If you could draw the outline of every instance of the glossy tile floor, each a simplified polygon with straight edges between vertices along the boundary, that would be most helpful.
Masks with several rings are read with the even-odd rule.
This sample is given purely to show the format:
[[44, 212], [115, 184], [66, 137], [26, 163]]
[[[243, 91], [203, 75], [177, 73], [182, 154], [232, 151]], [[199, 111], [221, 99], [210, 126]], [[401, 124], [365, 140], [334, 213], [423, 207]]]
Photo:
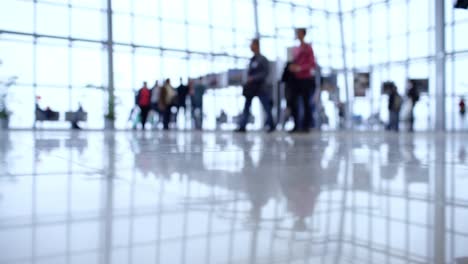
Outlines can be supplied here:
[[27, 263], [154, 263], [361, 263], [468, 263], [468, 134], [428, 134], [402, 135], [379, 133], [331, 133], [291, 136], [284, 134], [267, 135], [258, 133], [243, 135], [224, 133], [83, 132], [79, 133], [41, 131], [33, 132], [20, 131], [0, 134], [0, 264]]

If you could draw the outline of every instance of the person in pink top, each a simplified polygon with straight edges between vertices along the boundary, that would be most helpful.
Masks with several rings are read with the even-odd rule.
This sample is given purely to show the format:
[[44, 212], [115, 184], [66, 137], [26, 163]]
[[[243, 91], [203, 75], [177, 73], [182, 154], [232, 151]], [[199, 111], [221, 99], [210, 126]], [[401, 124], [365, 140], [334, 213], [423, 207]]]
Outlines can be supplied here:
[[[305, 28], [296, 29], [296, 37], [299, 41], [300, 45], [294, 48], [293, 55], [294, 55], [292, 63], [289, 67], [289, 71], [293, 73], [294, 79], [292, 105], [292, 114], [295, 124], [294, 129], [290, 132], [308, 132], [311, 125], [312, 119], [311, 105], [310, 103], [312, 94], [314, 94], [315, 82], [312, 73], [316, 66], [315, 56], [311, 45], [305, 42], [306, 30]], [[300, 122], [299, 117], [298, 101], [300, 97], [303, 99], [304, 117], [303, 122]]]

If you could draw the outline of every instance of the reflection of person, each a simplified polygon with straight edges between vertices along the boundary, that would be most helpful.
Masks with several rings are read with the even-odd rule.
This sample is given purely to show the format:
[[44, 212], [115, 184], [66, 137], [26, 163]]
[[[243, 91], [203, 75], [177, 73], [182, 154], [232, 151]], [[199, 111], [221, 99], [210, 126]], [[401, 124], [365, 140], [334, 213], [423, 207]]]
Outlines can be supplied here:
[[[406, 180], [409, 183], [428, 183], [429, 179], [429, 169], [425, 166], [421, 166], [421, 160], [419, 160], [415, 153], [416, 147], [413, 139], [410, 139], [406, 142], [404, 142], [404, 147], [400, 149], [403, 154], [405, 164], [404, 168]], [[399, 157], [394, 159], [399, 161], [397, 162], [401, 162], [401, 157]], [[399, 148], [398, 144], [389, 144], [392, 145], [397, 145]], [[410, 163], [412, 165], [406, 165]]]
[[466, 147], [461, 147], [458, 154], [459, 160], [461, 163], [465, 163], [466, 161], [467, 152], [465, 148]]
[[[281, 181], [281, 186], [288, 203], [288, 209], [296, 218], [294, 225], [294, 229], [301, 231], [307, 229], [305, 221], [307, 217], [312, 216], [319, 196], [321, 191], [320, 186], [321, 175], [315, 174], [311, 175], [304, 172], [304, 171], [295, 170], [293, 171], [289, 171], [288, 174], [282, 174]], [[315, 164], [319, 166], [314, 166], [316, 171], [321, 171], [320, 164]]]
[[[274, 166], [267, 166], [270, 160], [266, 157], [264, 152], [259, 152], [257, 162], [254, 162], [251, 151], [256, 148], [254, 146], [255, 144], [253, 139], [236, 137], [232, 143], [238, 147], [243, 148], [243, 160], [244, 162], [241, 173], [238, 178], [242, 181], [245, 193], [251, 205], [250, 210], [250, 220], [255, 223], [262, 221], [262, 209], [267, 205], [269, 201], [277, 195], [278, 191], [278, 178]], [[262, 140], [261, 145], [268, 143]], [[262, 173], [258, 173], [259, 168], [261, 168]]]
[[408, 81], [407, 83], [408, 89], [407, 94], [409, 101], [410, 99], [411, 106], [408, 120], [408, 124], [409, 130], [410, 132], [414, 131], [414, 119], [415, 121], [414, 113], [414, 109], [416, 104], [419, 100], [420, 96], [419, 91], [415, 85], [410, 81]]
[[[293, 138], [281, 151], [287, 153], [293, 151], [295, 155], [288, 154], [282, 159], [278, 161], [277, 168], [282, 192], [287, 201], [287, 208], [295, 217], [294, 229], [297, 231], [303, 231], [307, 229], [305, 220], [313, 215], [317, 200], [320, 194], [323, 181], [327, 181], [331, 184], [335, 183], [338, 173], [334, 171], [337, 168], [332, 168], [328, 171], [322, 166], [324, 158], [320, 151], [310, 152], [300, 146], [301, 141]], [[321, 149], [325, 149], [330, 143], [327, 141], [315, 141], [316, 146]], [[337, 150], [337, 156], [346, 152]], [[337, 144], [341, 148], [347, 148], [342, 144]], [[293, 164], [301, 164], [301, 166], [290, 166]], [[337, 160], [341, 157], [334, 157], [333, 160]]]
[[197, 82], [193, 84], [193, 87], [191, 93], [192, 118], [194, 119], [195, 127], [195, 129], [200, 130], [202, 129], [203, 125], [203, 96], [205, 92], [206, 88], [202, 77], [201, 76]]
[[260, 53], [260, 42], [258, 38], [251, 41], [250, 49], [255, 55], [251, 58], [248, 70], [248, 80], [244, 87], [245, 104], [239, 125], [239, 127], [236, 132], [246, 132], [246, 126], [248, 122], [250, 114], [250, 110], [253, 98], [257, 95], [263, 107], [267, 117], [266, 122], [268, 126], [268, 132], [273, 132], [275, 128], [272, 113], [272, 109], [269, 87], [267, 82], [267, 78], [269, 75], [269, 62], [265, 56]]
[[[293, 103], [292, 112], [295, 124], [295, 126], [292, 132], [297, 132], [299, 131], [308, 132], [312, 121], [311, 105], [310, 104], [311, 95], [314, 94], [315, 82], [312, 76], [312, 70], [314, 70], [316, 66], [315, 57], [312, 47], [310, 44], [305, 43], [306, 29], [302, 28], [296, 30], [296, 37], [301, 44], [293, 50], [294, 56], [293, 63], [289, 66], [289, 70], [293, 73], [295, 77], [292, 102]], [[299, 121], [299, 104], [298, 100], [300, 96], [302, 98], [304, 113], [304, 118], [302, 124]]]
[[386, 154], [387, 156], [387, 161], [385, 164], [381, 164], [381, 178], [387, 180], [391, 180], [395, 179], [398, 175], [399, 166], [395, 166], [394, 164], [399, 164], [397, 163], [401, 162], [401, 158], [403, 155], [400, 145], [401, 144], [388, 144], [388, 149]]
[[146, 125], [146, 123], [150, 109], [151, 109], [151, 92], [147, 86], [147, 82], [144, 82], [142, 88], [138, 91], [137, 98], [137, 104], [140, 109], [141, 121], [143, 131], [144, 130]]

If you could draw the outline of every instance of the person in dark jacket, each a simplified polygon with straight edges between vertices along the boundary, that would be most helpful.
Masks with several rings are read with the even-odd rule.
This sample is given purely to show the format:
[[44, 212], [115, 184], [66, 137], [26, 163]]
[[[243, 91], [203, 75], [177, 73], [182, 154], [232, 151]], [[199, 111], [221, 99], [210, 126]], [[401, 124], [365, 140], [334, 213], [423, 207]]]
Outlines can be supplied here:
[[180, 78], [180, 84], [177, 89], [177, 102], [178, 112], [182, 107], [184, 110], [184, 114], [186, 110], [186, 103], [187, 97], [189, 93], [189, 85], [183, 83], [183, 78]]
[[411, 106], [408, 122], [409, 131], [412, 132], [414, 131], [414, 120], [415, 122], [414, 111], [415, 105], [416, 105], [420, 98], [420, 94], [418, 88], [410, 81], [408, 81], [407, 84], [408, 88], [407, 95], [409, 99], [411, 102]]
[[387, 127], [387, 130], [399, 132], [399, 122], [400, 121], [399, 117], [402, 103], [402, 99], [398, 92], [397, 88], [395, 84], [391, 83], [391, 88], [389, 92], [389, 100], [388, 107], [390, 116], [389, 119], [389, 123]]
[[260, 43], [259, 39], [253, 39], [250, 46], [251, 50], [254, 54], [250, 61], [248, 71], [248, 78], [247, 82], [244, 86], [243, 94], [245, 97], [245, 103], [244, 108], [237, 132], [246, 132], [246, 127], [250, 114], [252, 99], [256, 96], [258, 97], [263, 107], [267, 117], [266, 122], [268, 128], [268, 132], [273, 132], [275, 128], [272, 113], [272, 109], [271, 98], [267, 80], [269, 73], [269, 62], [265, 56], [260, 53]]
[[286, 104], [288, 116], [284, 121], [285, 123], [289, 118], [289, 114], [292, 114], [292, 110], [295, 105], [293, 101], [294, 97], [294, 93], [293, 93], [295, 77], [294, 74], [289, 71], [289, 68], [292, 63], [293, 62], [288, 62], [284, 68], [281, 80], [284, 84], [284, 92], [287, 105]]

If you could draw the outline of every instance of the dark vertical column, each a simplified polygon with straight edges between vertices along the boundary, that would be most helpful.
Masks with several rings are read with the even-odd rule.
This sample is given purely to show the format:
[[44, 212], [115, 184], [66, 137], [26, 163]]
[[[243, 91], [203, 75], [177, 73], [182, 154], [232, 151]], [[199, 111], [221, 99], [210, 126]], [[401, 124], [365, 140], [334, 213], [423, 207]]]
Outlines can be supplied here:
[[[108, 90], [108, 115], [112, 117], [115, 113], [115, 109], [114, 86], [114, 80], [113, 57], [113, 30], [112, 15], [113, 17], [112, 10], [112, 0], [107, 0], [107, 41], [106, 46], [107, 44], [108, 70], [108, 82], [107, 86]], [[106, 119], [106, 128], [110, 129], [114, 129], [114, 119]]]
[[445, 131], [446, 127], [445, 114], [446, 116], [446, 104], [445, 100], [446, 90], [445, 84], [446, 80], [446, 65], [445, 28], [445, 0], [435, 0], [435, 7], [434, 5], [435, 13], [435, 56], [436, 72], [435, 81], [436, 79], [435, 88], [435, 131]]
[[343, 72], [345, 77], [345, 81], [346, 103], [346, 112], [345, 116], [346, 120], [346, 124], [345, 127], [348, 128], [352, 127], [351, 120], [351, 98], [349, 89], [350, 89], [349, 85], [348, 76], [348, 66], [346, 52], [345, 40], [344, 29], [344, 22], [342, 4], [342, 0], [339, 0], [339, 23], [340, 27], [341, 45], [342, 52], [343, 68]]

